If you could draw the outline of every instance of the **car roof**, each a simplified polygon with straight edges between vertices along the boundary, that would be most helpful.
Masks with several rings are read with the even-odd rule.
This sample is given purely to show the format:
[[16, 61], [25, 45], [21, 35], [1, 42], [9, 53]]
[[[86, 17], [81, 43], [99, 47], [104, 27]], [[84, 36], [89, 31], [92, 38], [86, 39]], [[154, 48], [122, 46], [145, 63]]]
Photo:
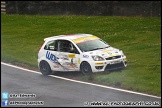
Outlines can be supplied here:
[[94, 35], [90, 34], [70, 34], [68, 35], [63, 35], [53, 36], [46, 38], [44, 38], [44, 41], [52, 40], [59, 39], [72, 40], [83, 37], [92, 36]]

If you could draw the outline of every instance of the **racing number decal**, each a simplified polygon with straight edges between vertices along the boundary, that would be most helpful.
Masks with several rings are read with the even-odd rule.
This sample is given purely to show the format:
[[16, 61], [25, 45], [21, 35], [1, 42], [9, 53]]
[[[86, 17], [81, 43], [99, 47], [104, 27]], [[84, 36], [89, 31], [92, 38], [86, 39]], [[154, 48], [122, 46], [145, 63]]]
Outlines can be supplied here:
[[68, 57], [71, 58], [71, 64], [73, 64], [73, 58], [75, 58], [75, 54], [68, 54]]
[[71, 60], [71, 64], [73, 64], [73, 57]]

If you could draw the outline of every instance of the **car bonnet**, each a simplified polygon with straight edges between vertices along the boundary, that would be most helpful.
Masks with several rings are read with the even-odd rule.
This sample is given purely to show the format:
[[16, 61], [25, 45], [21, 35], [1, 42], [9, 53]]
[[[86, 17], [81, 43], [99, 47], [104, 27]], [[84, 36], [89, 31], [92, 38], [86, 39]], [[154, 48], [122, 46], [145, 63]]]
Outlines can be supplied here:
[[96, 50], [87, 52], [84, 52], [83, 55], [91, 55], [92, 56], [97, 55], [102, 57], [105, 58], [116, 56], [120, 56], [121, 54], [121, 52], [119, 51], [120, 50], [112, 47], [108, 47], [110, 48], [100, 49]]

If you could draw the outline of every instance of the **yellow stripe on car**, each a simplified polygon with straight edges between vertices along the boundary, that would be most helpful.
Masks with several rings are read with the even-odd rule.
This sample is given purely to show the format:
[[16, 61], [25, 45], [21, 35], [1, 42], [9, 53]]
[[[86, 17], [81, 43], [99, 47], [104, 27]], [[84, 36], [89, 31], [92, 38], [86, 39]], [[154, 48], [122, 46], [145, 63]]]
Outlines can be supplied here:
[[105, 64], [103, 63], [105, 62], [96, 62], [95, 65], [99, 66], [100, 64], [100, 66]]
[[103, 50], [102, 53], [110, 52], [112, 50]]
[[80, 59], [78, 59], [78, 64], [80, 64]]
[[75, 58], [75, 54], [68, 54], [68, 57], [71, 58]]
[[118, 56], [116, 55], [118, 54], [112, 53], [114, 54], [110, 54], [108, 57]]
[[72, 40], [74, 41], [72, 42], [79, 43], [90, 40], [98, 39], [98, 37], [94, 36], [86, 36], [88, 37], [83, 37], [76, 39]]

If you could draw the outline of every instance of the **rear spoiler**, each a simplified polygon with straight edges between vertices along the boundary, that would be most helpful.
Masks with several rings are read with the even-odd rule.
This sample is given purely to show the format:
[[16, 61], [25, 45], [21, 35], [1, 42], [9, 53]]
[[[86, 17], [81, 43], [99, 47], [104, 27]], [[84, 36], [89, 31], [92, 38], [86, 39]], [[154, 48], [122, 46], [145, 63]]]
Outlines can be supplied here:
[[53, 37], [44, 38], [44, 41], [48, 40], [53, 38], [55, 36], [51, 36]]

